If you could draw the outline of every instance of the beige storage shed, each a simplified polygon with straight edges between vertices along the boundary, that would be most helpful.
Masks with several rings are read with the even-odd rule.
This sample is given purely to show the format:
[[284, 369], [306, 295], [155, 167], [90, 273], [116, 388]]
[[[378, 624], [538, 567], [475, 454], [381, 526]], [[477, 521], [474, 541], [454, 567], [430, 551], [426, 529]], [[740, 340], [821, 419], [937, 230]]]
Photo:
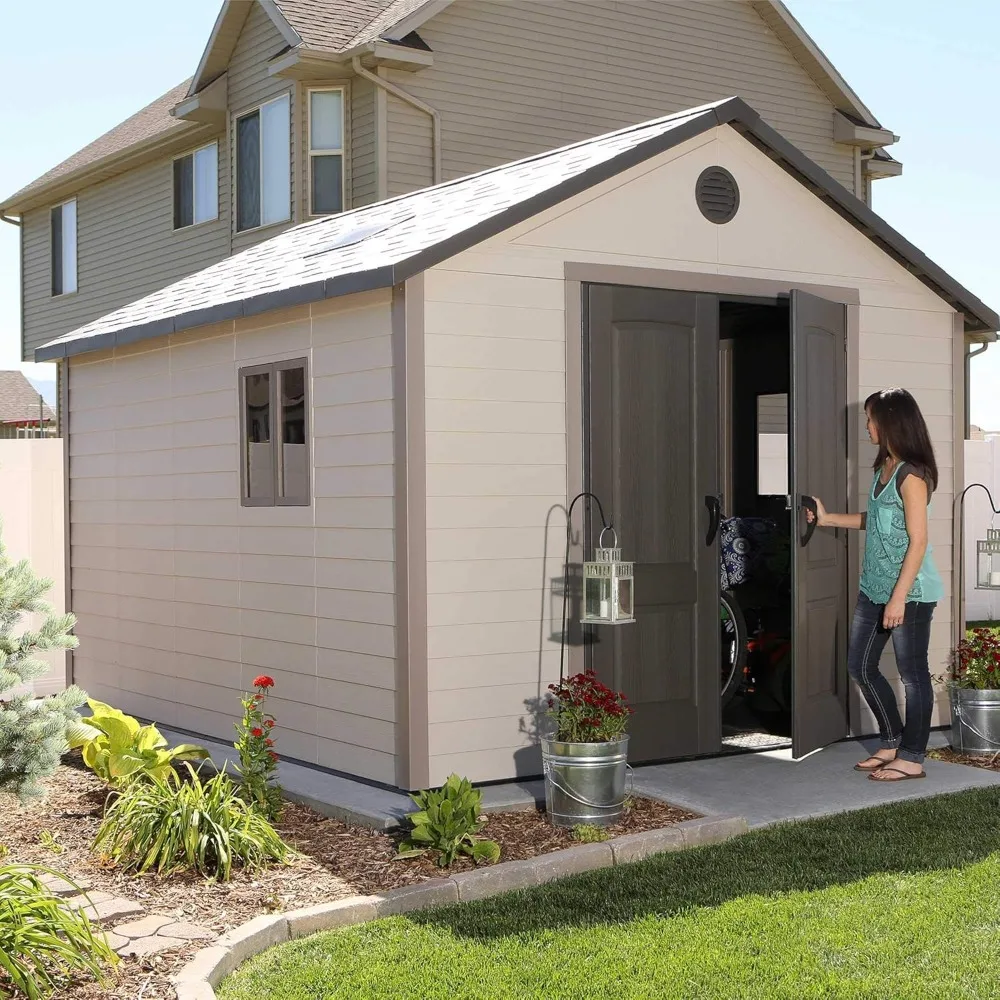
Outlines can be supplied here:
[[[949, 596], [937, 609], [931, 648], [934, 670], [944, 665], [962, 609], [953, 563], [952, 495], [962, 480], [966, 344], [995, 338], [999, 317], [769, 127], [740, 99], [667, 117], [336, 217], [311, 220], [46, 345], [36, 358], [62, 362], [69, 468], [72, 608], [80, 619], [72, 679], [122, 709], [189, 732], [229, 740], [241, 690], [262, 670], [275, 677], [273, 701], [283, 756], [399, 788], [427, 787], [456, 771], [480, 782], [539, 774], [538, 703], [560, 670], [566, 506], [581, 489], [593, 490], [613, 517], [625, 557], [635, 560], [636, 623], [568, 630], [567, 670], [591, 664], [634, 703], [632, 763], [720, 752], [756, 735], [720, 700], [720, 524], [743, 516], [783, 532], [785, 652], [772, 684], [773, 732], [796, 755], [875, 726], [846, 683], [846, 632], [858, 575], [858, 536], [806, 531], [801, 497], [818, 494], [832, 507], [862, 507], [870, 481], [860, 400], [886, 383], [910, 387], [928, 419], [941, 469], [930, 536]], [[598, 541], [596, 505], [577, 504], [571, 563]]]

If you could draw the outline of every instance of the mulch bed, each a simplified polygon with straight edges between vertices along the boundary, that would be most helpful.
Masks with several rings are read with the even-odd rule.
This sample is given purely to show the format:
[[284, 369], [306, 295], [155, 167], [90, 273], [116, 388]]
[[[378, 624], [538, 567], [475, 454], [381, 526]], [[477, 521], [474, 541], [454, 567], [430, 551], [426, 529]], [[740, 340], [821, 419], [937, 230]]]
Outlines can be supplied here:
[[927, 757], [944, 762], [968, 765], [984, 769], [1000, 771], [1000, 753], [984, 755], [978, 755], [962, 754], [948, 747], [928, 750]]
[[[306, 807], [288, 802], [278, 828], [285, 839], [302, 854], [288, 865], [271, 868], [252, 876], [238, 871], [229, 883], [215, 883], [190, 874], [163, 877], [129, 875], [89, 852], [99, 826], [106, 795], [103, 785], [83, 766], [78, 753], [68, 755], [55, 774], [45, 782], [47, 797], [6, 815], [0, 831], [0, 842], [8, 852], [2, 863], [31, 863], [51, 867], [75, 880], [86, 880], [92, 887], [142, 904], [149, 913], [168, 914], [221, 933], [261, 914], [288, 910], [358, 894], [377, 893], [448, 874], [428, 858], [393, 860], [400, 834], [387, 834], [325, 817]], [[104, 986], [81, 982], [55, 995], [60, 1000], [176, 1000], [169, 980], [203, 943], [195, 942], [147, 959], [123, 958]], [[500, 843], [502, 861], [528, 858], [576, 845], [569, 831], [550, 827], [543, 811], [525, 811], [491, 814], [482, 834]], [[635, 798], [620, 824], [606, 831], [611, 837], [658, 828], [694, 818], [695, 814], [655, 800]], [[448, 871], [472, 870], [474, 864], [464, 857]]]

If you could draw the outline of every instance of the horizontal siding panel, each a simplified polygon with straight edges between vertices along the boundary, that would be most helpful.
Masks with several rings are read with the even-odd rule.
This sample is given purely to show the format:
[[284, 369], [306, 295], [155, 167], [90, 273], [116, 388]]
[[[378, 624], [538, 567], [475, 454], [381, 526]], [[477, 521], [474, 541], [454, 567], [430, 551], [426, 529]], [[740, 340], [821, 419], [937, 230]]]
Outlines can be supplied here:
[[[522, 305], [508, 304], [486, 306], [475, 303], [431, 300], [426, 301], [425, 314], [425, 330], [428, 336], [438, 334], [454, 334], [460, 330], [463, 337], [522, 339], [563, 343], [565, 339], [565, 315], [562, 308], [529, 308]], [[529, 264], [519, 257], [521, 268], [528, 269], [536, 260]], [[469, 255], [462, 254], [460, 260], [465, 263]], [[449, 269], [446, 261], [441, 270]]]
[[426, 334], [425, 339], [425, 362], [429, 367], [492, 370], [563, 372], [565, 368], [565, 347], [563, 342], [514, 340], [458, 335]]
[[472, 400], [484, 400], [503, 401], [511, 403], [562, 402], [565, 398], [565, 375], [561, 372], [509, 371], [502, 370], [485, 371], [427, 367], [425, 375], [425, 390], [427, 399]]
[[[537, 649], [513, 653], [432, 658], [428, 665], [428, 680], [430, 692], [490, 686], [500, 679], [506, 684], [518, 684], [534, 690], [536, 697], [539, 690], [544, 690], [548, 683], [557, 680], [559, 671], [559, 647], [546, 645], [540, 655]], [[529, 690], [524, 696], [529, 698]]]
[[425, 425], [428, 432], [445, 432], [460, 428], [467, 432], [490, 433], [522, 433], [563, 434], [566, 426], [565, 407], [561, 402], [544, 402], [522, 403], [512, 406], [501, 400], [474, 400], [428, 399], [425, 404]]
[[428, 497], [519, 496], [550, 496], [560, 490], [565, 490], [566, 472], [564, 465], [505, 465], [501, 466], [483, 465], [428, 465], [426, 472]]

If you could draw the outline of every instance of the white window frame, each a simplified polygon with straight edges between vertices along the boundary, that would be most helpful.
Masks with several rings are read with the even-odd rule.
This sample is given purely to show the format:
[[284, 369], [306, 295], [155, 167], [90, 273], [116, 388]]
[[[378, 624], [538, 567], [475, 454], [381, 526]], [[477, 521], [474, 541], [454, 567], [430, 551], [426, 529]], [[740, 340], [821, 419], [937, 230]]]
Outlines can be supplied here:
[[[346, 159], [347, 88], [342, 86], [306, 88], [307, 141], [307, 156], [308, 162], [306, 182], [306, 201], [309, 217], [314, 218], [324, 217], [334, 214], [341, 214], [347, 210], [346, 197], [347, 192]], [[339, 150], [314, 150], [312, 143], [312, 93], [339, 92], [341, 96], [341, 146]], [[314, 213], [312, 204], [313, 184], [313, 157], [339, 155], [341, 159], [341, 213]]]
[[[50, 292], [52, 298], [75, 294], [78, 290], [78, 255], [79, 233], [79, 206], [76, 198], [72, 198], [51, 207], [49, 219], [50, 259]], [[51, 219], [52, 213], [56, 208], [60, 208], [61, 242], [61, 289], [57, 292], [52, 290], [53, 278], [52, 268], [53, 256]], [[67, 245], [65, 230], [65, 207], [73, 205], [72, 273], [72, 287], [68, 289], [66, 280], [67, 272]]]
[[[219, 192], [219, 173], [220, 169], [219, 160], [219, 140], [213, 140], [187, 152], [174, 157], [171, 162], [171, 183], [172, 191], [171, 214], [171, 223], [173, 232], [185, 232], [195, 227], [218, 221], [220, 217]], [[194, 220], [194, 212], [197, 205], [197, 173], [194, 167], [194, 161], [197, 153], [212, 146], [216, 147], [215, 196], [215, 215], [200, 221]], [[191, 156], [192, 162], [192, 222], [179, 227], [174, 224], [177, 209], [176, 200], [177, 192], [175, 178], [176, 162]]]
[[[232, 181], [233, 231], [237, 236], [278, 225], [285, 225], [295, 219], [292, 184], [293, 157], [292, 153], [293, 109], [292, 91], [288, 90], [271, 99], [245, 109], [232, 115], [231, 140], [233, 147], [233, 163], [234, 167]], [[238, 124], [241, 119], [255, 113], [259, 114], [258, 137], [258, 161], [260, 169], [259, 200], [259, 217], [263, 219], [264, 178], [263, 108], [281, 101], [286, 101], [288, 106], [289, 131], [288, 140], [288, 173], [289, 193], [288, 214], [285, 218], [242, 229], [238, 228], [239, 222], [239, 153]]]

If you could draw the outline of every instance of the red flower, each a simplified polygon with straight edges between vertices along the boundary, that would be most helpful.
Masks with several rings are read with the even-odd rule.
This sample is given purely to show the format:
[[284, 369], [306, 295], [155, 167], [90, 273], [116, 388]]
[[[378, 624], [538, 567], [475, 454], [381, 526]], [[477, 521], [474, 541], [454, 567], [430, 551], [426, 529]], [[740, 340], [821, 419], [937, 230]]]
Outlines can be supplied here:
[[273, 719], [267, 719], [269, 720], [265, 720], [264, 725], [269, 729], [273, 728], [274, 724], [275, 724]]
[[254, 728], [251, 732], [253, 737], [259, 738], [263, 736], [263, 730], [260, 728]]
[[268, 752], [272, 760], [276, 761], [279, 759], [277, 753], [276, 754], [273, 750]]
[[272, 747], [274, 744], [274, 740], [270, 738], [268, 738], [265, 742], [265, 746]]
[[272, 678], [266, 675], [259, 675], [252, 682], [253, 687], [260, 688], [270, 688], [274, 686], [274, 682]]

